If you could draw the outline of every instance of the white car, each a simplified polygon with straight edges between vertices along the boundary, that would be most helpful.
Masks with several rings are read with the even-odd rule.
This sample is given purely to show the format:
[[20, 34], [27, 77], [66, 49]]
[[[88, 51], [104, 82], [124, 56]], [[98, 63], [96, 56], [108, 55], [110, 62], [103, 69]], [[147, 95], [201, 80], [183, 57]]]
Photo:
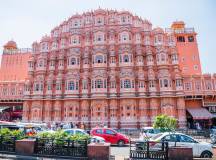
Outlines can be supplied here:
[[[157, 142], [168, 142], [169, 147], [174, 146], [178, 146], [191, 147], [193, 151], [193, 157], [210, 158], [213, 156], [212, 144], [205, 142], [199, 142], [194, 139], [191, 137], [187, 135], [180, 133], [166, 132], [164, 133], [160, 133], [157, 135], [151, 138], [150, 137], [150, 141]], [[157, 147], [156, 145], [155, 147]]]
[[63, 129], [63, 131], [71, 135], [79, 134], [84, 135], [88, 135], [87, 131], [86, 133], [85, 130], [76, 128], [72, 128], [74, 129]]
[[[150, 138], [158, 134], [158, 133], [162, 133], [161, 132], [159, 129], [155, 129], [152, 127], [145, 127], [141, 128], [141, 131], [140, 136], [141, 136], [145, 137]], [[141, 140], [141, 137], [140, 138]]]
[[[84, 132], [86, 131], [82, 129], [78, 129], [74, 128], [75, 129], [64, 129], [64, 133], [65, 132], [71, 135], [79, 134], [84, 135], [90, 135], [86, 132]], [[101, 137], [97, 136], [91, 136], [91, 142], [96, 143], [105, 143], [105, 139]]]

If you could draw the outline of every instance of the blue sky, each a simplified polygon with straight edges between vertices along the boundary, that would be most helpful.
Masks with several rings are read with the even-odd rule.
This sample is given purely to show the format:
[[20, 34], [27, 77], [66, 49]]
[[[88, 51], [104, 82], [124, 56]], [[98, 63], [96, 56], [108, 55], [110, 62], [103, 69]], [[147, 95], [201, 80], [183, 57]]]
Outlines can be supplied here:
[[127, 10], [143, 18], [150, 20], [154, 27], [159, 26], [165, 28], [169, 27], [174, 20], [183, 20], [186, 24], [187, 27], [194, 27], [198, 35], [198, 41], [203, 73], [212, 73], [216, 72], [216, 1], [214, 0], [6, 0], [0, 2], [0, 53], [2, 53], [2, 47], [7, 41], [12, 39], [16, 41], [19, 47], [23, 48], [30, 47], [33, 41], [40, 40], [43, 35], [49, 34], [52, 29], [70, 16], [74, 14], [96, 9], [100, 6], [102, 8], [122, 10]]

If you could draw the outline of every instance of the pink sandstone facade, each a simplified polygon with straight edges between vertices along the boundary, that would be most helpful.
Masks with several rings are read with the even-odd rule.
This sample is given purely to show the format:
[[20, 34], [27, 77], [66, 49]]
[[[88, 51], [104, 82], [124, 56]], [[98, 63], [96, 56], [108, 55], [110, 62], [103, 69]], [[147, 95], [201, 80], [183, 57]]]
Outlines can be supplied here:
[[[99, 9], [92, 12], [87, 12], [80, 15], [76, 14], [52, 30], [50, 36], [44, 36], [40, 42], [33, 43], [32, 48], [32, 53], [28, 63], [28, 79], [25, 83], [24, 101], [23, 108], [23, 121], [36, 122], [72, 122], [76, 123], [83, 122], [89, 127], [93, 127], [98, 124], [103, 124], [113, 128], [138, 128], [152, 125], [155, 117], [160, 114], [165, 114], [177, 118], [179, 127], [183, 128], [186, 127], [187, 115], [186, 108], [203, 107], [204, 101], [210, 101], [214, 104], [214, 97], [216, 89], [216, 77], [209, 75], [202, 75], [197, 44], [195, 31], [184, 27], [184, 22], [175, 22], [170, 29], [152, 28], [152, 24], [148, 21], [133, 15], [126, 11], [119, 12], [112, 10], [105, 10]], [[187, 60], [191, 58], [194, 60]]]

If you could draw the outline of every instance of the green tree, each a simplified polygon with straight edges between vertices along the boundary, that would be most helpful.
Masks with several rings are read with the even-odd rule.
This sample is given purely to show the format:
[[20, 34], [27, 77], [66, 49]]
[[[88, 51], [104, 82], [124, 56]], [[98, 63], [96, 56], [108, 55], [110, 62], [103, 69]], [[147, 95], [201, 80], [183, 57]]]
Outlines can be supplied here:
[[153, 126], [155, 129], [159, 129], [163, 132], [170, 131], [174, 131], [176, 129], [177, 125], [177, 120], [175, 118], [167, 116], [168, 115], [159, 115], [155, 117], [155, 120]]

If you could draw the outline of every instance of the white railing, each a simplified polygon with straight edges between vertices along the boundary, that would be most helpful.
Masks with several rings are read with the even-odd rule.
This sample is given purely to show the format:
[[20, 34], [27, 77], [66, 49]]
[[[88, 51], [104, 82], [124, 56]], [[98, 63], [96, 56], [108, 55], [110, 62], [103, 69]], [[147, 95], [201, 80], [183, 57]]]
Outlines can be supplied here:
[[165, 33], [169, 33], [167, 34], [174, 33], [178, 33], [176, 34], [183, 33], [194, 33], [195, 32], [194, 28], [189, 28], [175, 29], [169, 28], [165, 28]]
[[3, 54], [12, 54], [25, 53], [31, 53], [32, 51], [32, 49], [30, 48], [22, 48], [18, 49], [14, 49], [10, 50], [5, 49], [3, 52]]

